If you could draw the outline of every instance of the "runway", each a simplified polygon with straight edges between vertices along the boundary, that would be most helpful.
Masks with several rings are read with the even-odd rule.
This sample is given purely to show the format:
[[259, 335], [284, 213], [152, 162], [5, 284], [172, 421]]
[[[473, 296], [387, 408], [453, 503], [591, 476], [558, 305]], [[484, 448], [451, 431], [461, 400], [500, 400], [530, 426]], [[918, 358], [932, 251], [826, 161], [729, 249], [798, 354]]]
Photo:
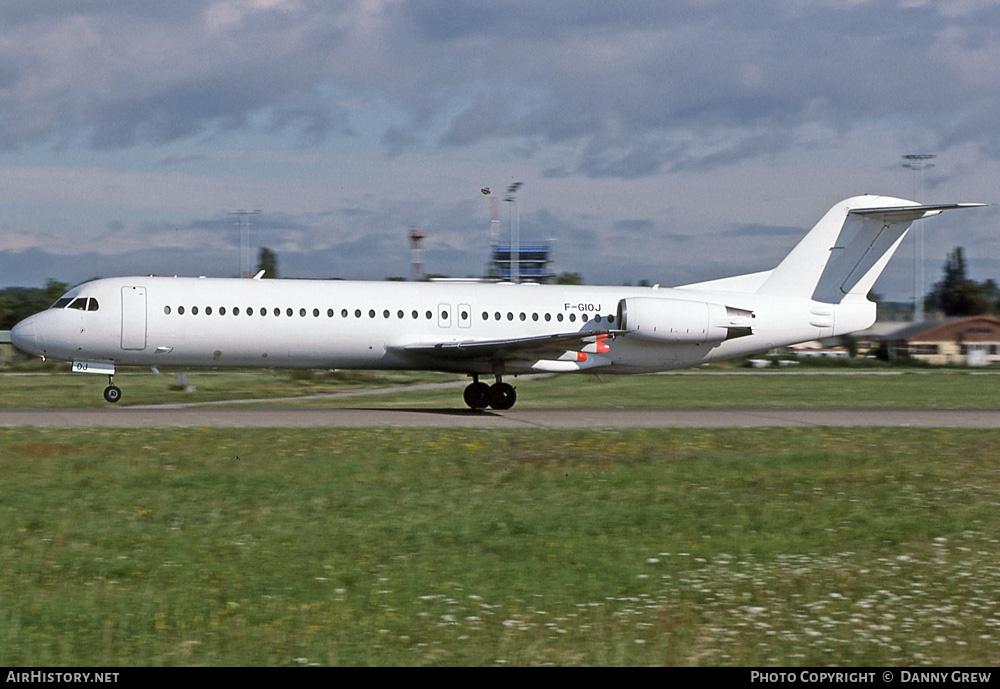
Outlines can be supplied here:
[[520, 409], [501, 412], [478, 412], [462, 409], [274, 409], [227, 407], [196, 408], [138, 407], [82, 409], [18, 409], [0, 410], [0, 427], [101, 428], [373, 428], [575, 429], [648, 428], [883, 427], [1000, 429], [1000, 412], [960, 410], [773, 410], [751, 409], [698, 410], [653, 409]]

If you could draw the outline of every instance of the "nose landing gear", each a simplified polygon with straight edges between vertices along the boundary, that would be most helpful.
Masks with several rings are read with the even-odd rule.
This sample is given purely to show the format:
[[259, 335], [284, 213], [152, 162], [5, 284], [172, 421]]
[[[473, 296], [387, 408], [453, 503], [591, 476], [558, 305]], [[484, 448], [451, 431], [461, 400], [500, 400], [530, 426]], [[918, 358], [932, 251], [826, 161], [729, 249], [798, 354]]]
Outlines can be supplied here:
[[478, 374], [473, 374], [473, 382], [466, 387], [464, 393], [464, 401], [471, 409], [480, 410], [490, 407], [495, 410], [507, 410], [513, 407], [516, 400], [516, 391], [512, 385], [502, 382], [501, 376], [497, 374], [497, 382], [491, 386], [479, 381]]
[[109, 384], [105, 389], [103, 394], [106, 401], [110, 403], [117, 403], [121, 398], [122, 394], [121, 389], [113, 384], [113, 375], [108, 375]]

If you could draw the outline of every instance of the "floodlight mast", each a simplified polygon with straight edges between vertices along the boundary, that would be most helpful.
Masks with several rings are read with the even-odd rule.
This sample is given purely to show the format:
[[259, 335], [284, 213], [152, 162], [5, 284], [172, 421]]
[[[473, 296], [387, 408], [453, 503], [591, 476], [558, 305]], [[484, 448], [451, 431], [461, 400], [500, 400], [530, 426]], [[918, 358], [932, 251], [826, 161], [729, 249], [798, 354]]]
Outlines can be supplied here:
[[488, 275], [494, 276], [494, 271], [493, 264], [499, 261], [498, 257], [500, 244], [500, 223], [499, 198], [492, 195], [492, 191], [490, 187], [483, 187], [480, 191], [488, 199], [490, 206], [490, 230], [489, 234], [490, 260], [487, 270]]
[[[925, 316], [923, 301], [925, 279], [924, 274], [924, 237], [922, 220], [917, 220], [914, 226], [914, 307], [913, 318], [914, 322], [920, 322], [924, 320]], [[936, 158], [936, 154], [905, 154], [903, 167], [913, 171], [913, 199], [919, 203], [924, 203], [924, 171], [935, 166], [931, 161]], [[919, 180], [919, 194], [918, 191], [918, 178]]]
[[507, 195], [503, 200], [511, 204], [510, 229], [510, 281], [515, 284], [519, 283], [519, 210], [517, 204], [516, 196], [518, 189], [522, 186], [522, 182], [518, 181], [511, 184], [507, 190]]
[[240, 257], [240, 277], [250, 277], [249, 238], [249, 230], [251, 222], [250, 217], [261, 213], [259, 209], [251, 211], [240, 209], [229, 214], [237, 217], [237, 219], [233, 224], [239, 226], [241, 230]]

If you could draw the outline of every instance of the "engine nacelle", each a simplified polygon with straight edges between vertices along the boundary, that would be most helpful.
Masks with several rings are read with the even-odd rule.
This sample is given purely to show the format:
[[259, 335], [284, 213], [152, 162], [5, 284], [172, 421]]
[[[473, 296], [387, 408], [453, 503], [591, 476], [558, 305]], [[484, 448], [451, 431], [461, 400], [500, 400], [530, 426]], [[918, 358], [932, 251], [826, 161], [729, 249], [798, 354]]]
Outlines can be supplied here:
[[752, 312], [718, 304], [666, 298], [646, 297], [621, 299], [618, 305], [618, 319], [619, 327], [633, 337], [661, 342], [692, 343], [718, 342], [752, 334], [750, 323], [753, 316]]

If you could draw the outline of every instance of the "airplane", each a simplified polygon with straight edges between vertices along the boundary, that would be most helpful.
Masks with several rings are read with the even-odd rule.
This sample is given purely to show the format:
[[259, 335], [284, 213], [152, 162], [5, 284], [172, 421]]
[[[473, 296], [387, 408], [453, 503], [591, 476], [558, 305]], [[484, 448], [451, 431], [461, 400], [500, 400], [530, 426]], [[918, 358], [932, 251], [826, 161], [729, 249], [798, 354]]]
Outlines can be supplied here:
[[[876, 305], [866, 297], [914, 221], [950, 210], [984, 206], [978, 203], [924, 204], [893, 197], [866, 195], [849, 198], [833, 206], [774, 269], [672, 288], [440, 282], [377, 282], [291, 279], [262, 280], [263, 271], [252, 278], [121, 277], [89, 281], [72, 288], [51, 307], [18, 323], [11, 332], [12, 343], [21, 351], [47, 359], [72, 362], [72, 371], [107, 375], [106, 402], [117, 403], [123, 394], [113, 381], [118, 366], [230, 367], [429, 370], [468, 374], [473, 380], [464, 390], [464, 403], [473, 410], [508, 410], [516, 403], [516, 391], [503, 376], [542, 372], [648, 373], [698, 365], [866, 329], [875, 321]], [[479, 376], [494, 376], [492, 385]]]

